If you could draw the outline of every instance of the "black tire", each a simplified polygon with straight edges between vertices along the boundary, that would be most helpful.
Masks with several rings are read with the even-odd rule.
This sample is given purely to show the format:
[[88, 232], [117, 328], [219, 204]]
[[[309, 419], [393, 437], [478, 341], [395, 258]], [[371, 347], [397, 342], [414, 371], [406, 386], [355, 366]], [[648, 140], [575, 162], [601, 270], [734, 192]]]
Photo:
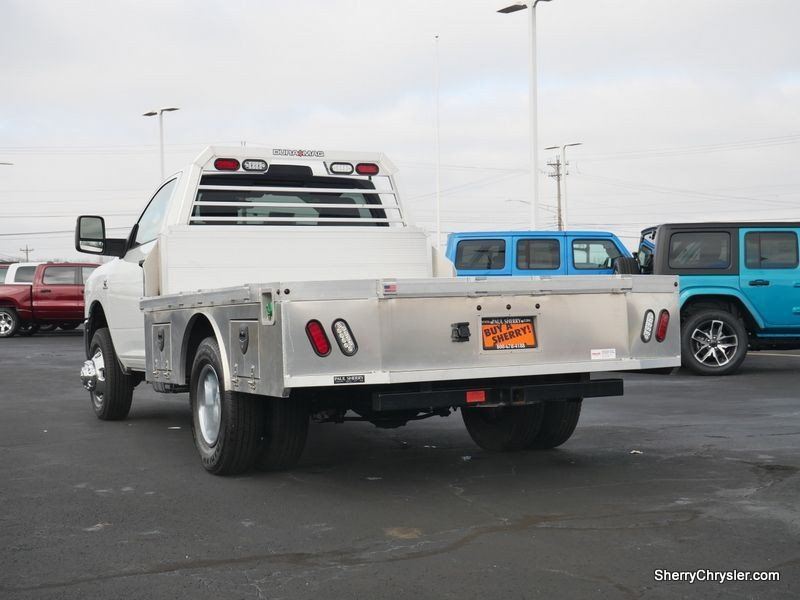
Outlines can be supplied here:
[[115, 352], [109, 330], [105, 328], [99, 328], [95, 333], [90, 343], [88, 359], [96, 362], [99, 351], [102, 362], [102, 368], [97, 368], [98, 374], [97, 388], [90, 395], [92, 406], [97, 417], [102, 420], [122, 420], [126, 418], [130, 410], [134, 385], [133, 377], [124, 373]]
[[506, 406], [494, 408], [472, 407], [462, 407], [461, 411], [463, 420], [469, 434], [477, 445], [485, 450], [494, 452], [522, 450], [531, 446], [539, 430], [544, 412], [542, 402], [523, 406]]
[[640, 267], [638, 262], [636, 259], [629, 257], [619, 257], [613, 260], [613, 274], [640, 274]]
[[306, 443], [309, 424], [310, 410], [307, 402], [289, 398], [272, 398], [262, 400], [264, 410], [263, 427], [255, 464], [258, 469], [268, 471], [284, 470], [295, 465], [302, 454]]
[[39, 331], [40, 327], [38, 324], [29, 321], [20, 324], [17, 331], [17, 335], [27, 337], [29, 337], [35, 334]]
[[[261, 433], [261, 399], [250, 395], [225, 390], [222, 362], [218, 344], [214, 337], [208, 337], [199, 344], [192, 366], [190, 385], [190, 402], [192, 410], [192, 434], [203, 465], [208, 472], [218, 475], [230, 475], [244, 472], [253, 465]], [[209, 429], [209, 419], [213, 419], [217, 426]], [[206, 402], [208, 396], [208, 401], [214, 404], [213, 410]], [[210, 386], [206, 387], [207, 380]]]
[[[705, 309], [689, 314], [681, 328], [681, 350], [683, 366], [700, 375], [730, 375], [737, 371], [746, 357], [748, 346], [748, 336], [747, 331], [740, 317], [722, 309]], [[735, 342], [736, 348], [724, 347]]]
[[58, 326], [56, 323], [44, 323], [40, 325], [40, 331], [43, 332], [48, 332], [56, 330]]
[[15, 309], [10, 307], [0, 307], [0, 338], [10, 338], [18, 331], [20, 324], [20, 320]]
[[62, 322], [58, 324], [59, 328], [67, 331], [76, 329], [82, 323], [79, 321], [71, 321], [67, 322]]
[[571, 437], [575, 430], [579, 420], [582, 404], [582, 399], [570, 399], [562, 401], [549, 401], [544, 403], [544, 413], [539, 431], [529, 447], [533, 449], [549, 449], [557, 447], [563, 444]]

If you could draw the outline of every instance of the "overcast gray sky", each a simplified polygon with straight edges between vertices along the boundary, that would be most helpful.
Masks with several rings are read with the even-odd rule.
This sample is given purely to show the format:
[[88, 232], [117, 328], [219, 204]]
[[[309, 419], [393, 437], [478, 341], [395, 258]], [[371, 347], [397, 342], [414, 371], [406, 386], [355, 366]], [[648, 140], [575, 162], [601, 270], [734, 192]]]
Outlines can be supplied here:
[[[444, 230], [525, 228], [528, 218], [528, 197], [527, 12], [504, 15], [495, 12], [510, 0], [421, 0], [189, 1], [0, 0], [0, 160], [15, 166], [0, 166], [0, 259], [20, 255], [18, 249], [29, 243], [36, 259], [75, 256], [70, 235], [76, 214], [106, 214], [112, 227], [130, 227], [158, 181], [157, 121], [140, 116], [151, 107], [175, 105], [182, 111], [166, 115], [167, 170], [176, 170], [207, 144], [225, 142], [386, 152], [400, 166], [399, 182], [412, 215], [425, 230], [434, 228], [434, 35], [440, 35], [442, 194]], [[639, 228], [661, 221], [728, 219], [800, 219], [800, 64], [800, 3], [790, 0], [557, 0], [539, 5], [540, 147], [582, 141], [570, 154], [570, 226], [614, 230], [632, 247]], [[543, 176], [540, 183], [550, 227], [554, 221], [555, 182]], [[541, 169], [552, 156], [541, 152]]]

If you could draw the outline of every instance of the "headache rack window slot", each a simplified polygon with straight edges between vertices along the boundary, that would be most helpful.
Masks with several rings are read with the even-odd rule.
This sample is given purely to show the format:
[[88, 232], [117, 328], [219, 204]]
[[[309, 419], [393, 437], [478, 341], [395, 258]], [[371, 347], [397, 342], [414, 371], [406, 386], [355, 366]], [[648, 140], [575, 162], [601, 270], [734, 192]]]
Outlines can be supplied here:
[[400, 207], [381, 204], [371, 205], [337, 204], [315, 203], [270, 202], [266, 201], [242, 202], [226, 202], [204, 201], [196, 201], [195, 206], [246, 207], [260, 206], [265, 207], [296, 208], [344, 208], [348, 209], [361, 208], [369, 208], [367, 209], [379, 208], [382, 210], [392, 210], [399, 211]]
[[205, 190], [222, 191], [248, 191], [271, 192], [290, 192], [338, 194], [366, 194], [370, 195], [381, 194], [396, 195], [396, 192], [391, 190], [378, 190], [370, 188], [326, 188], [304, 187], [261, 186], [213, 185], [201, 185], [197, 188], [201, 191]]
[[198, 222], [296, 222], [322, 222], [341, 223], [345, 222], [362, 223], [403, 223], [403, 219], [373, 218], [356, 218], [320, 217], [270, 216], [264, 217], [235, 217], [202, 216], [198, 217], [192, 216], [189, 221]]

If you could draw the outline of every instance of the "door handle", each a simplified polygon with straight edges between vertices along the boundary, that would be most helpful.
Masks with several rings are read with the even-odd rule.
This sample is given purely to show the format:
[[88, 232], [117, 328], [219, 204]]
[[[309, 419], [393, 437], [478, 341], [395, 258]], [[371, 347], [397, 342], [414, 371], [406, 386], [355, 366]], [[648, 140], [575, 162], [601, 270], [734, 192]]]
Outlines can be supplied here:
[[44, 294], [45, 293], [50, 293], [53, 291], [50, 289], [40, 289], [39, 292], [40, 293]]
[[768, 280], [760, 279], [755, 279], [757, 280], [753, 280], [749, 281], [749, 286], [769, 286], [770, 282]]

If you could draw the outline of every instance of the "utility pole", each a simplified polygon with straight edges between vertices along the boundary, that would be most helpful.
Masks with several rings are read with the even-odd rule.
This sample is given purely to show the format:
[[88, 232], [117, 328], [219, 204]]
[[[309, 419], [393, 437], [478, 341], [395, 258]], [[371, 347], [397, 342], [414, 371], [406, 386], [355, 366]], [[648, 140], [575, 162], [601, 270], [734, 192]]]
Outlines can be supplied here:
[[562, 208], [561, 183], [563, 175], [561, 159], [558, 157], [554, 161], [547, 164], [554, 169], [554, 173], [548, 175], [548, 176], [556, 179], [557, 185], [557, 227], [559, 231], [563, 231], [564, 227], [562, 212]]
[[[561, 162], [563, 166], [563, 171], [558, 179], [559, 187], [558, 186], [559, 198], [559, 222], [561, 223], [560, 230], [566, 227], [567, 215], [567, 202], [566, 177], [568, 174], [568, 162], [566, 156], [566, 148], [584, 145], [580, 142], [567, 144], [560, 146], [551, 146], [544, 149], [547, 150], [556, 150], [561, 149]], [[563, 204], [561, 199], [563, 194]]]
[[25, 253], [25, 262], [29, 262], [29, 257], [30, 253], [34, 251], [34, 249], [29, 248], [27, 244], [26, 244], [25, 248], [21, 248], [18, 250]]

